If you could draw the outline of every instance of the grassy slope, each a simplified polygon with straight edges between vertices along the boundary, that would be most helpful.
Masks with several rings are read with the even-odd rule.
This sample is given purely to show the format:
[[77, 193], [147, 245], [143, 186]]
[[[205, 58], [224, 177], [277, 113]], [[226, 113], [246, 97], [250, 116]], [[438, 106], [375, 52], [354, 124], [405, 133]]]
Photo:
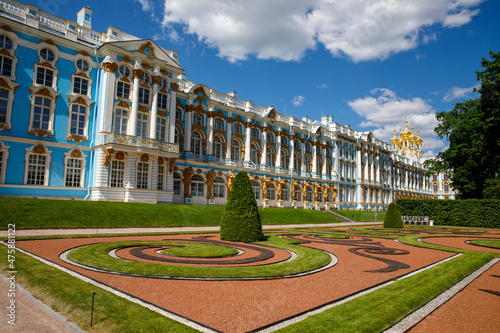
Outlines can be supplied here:
[[[16, 223], [16, 229], [49, 228], [95, 228], [124, 227], [167, 227], [190, 226], [216, 226], [220, 224], [224, 206], [174, 205], [110, 202], [92, 202], [61, 200], [27, 199], [8, 198], [0, 198], [0, 210], [5, 223], [0, 224], [0, 229], [7, 229], [7, 223]], [[323, 212], [311, 210], [271, 208], [260, 209], [262, 224], [325, 223], [332, 223], [341, 221]]]

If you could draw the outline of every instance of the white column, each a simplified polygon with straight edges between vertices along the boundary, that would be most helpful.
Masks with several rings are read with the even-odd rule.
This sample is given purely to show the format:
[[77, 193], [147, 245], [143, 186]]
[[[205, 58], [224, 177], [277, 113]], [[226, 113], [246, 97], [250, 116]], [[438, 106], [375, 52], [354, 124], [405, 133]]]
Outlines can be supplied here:
[[246, 125], [245, 144], [245, 150], [244, 161], [245, 163], [249, 163], [251, 159], [250, 158], [250, 153], [251, 133], [251, 126], [252, 122], [247, 119]]
[[186, 107], [185, 126], [185, 132], [184, 151], [186, 152], [190, 152], [191, 150], [191, 141], [192, 121], [192, 112], [191, 108], [188, 106]]
[[153, 95], [152, 102], [151, 115], [149, 133], [149, 137], [153, 139], [156, 139], [156, 127], [157, 123], [158, 101], [158, 90], [159, 86], [158, 85], [160, 78], [161, 77], [156, 76], [154, 77], [153, 78]]
[[[277, 171], [281, 171], [283, 167], [281, 164], [281, 134], [277, 134], [276, 137], [276, 167]], [[276, 127], [277, 133], [281, 132], [281, 127]]]
[[[213, 135], [214, 121], [214, 117], [210, 115], [210, 117], [208, 112], [207, 115], [208, 119], [207, 126], [207, 156], [211, 156], [213, 153]], [[213, 109], [209, 111], [211, 111], [210, 113], [214, 112], [213, 111]]]
[[228, 120], [227, 123], [226, 128], [227, 126], [226, 137], [226, 144], [227, 142], [226, 151], [226, 161], [230, 161], [231, 159], [231, 152], [232, 146], [231, 148], [232, 142], [232, 122], [229, 121], [229, 119], [231, 116], [230, 112], [227, 117]]
[[328, 157], [326, 153], [326, 149], [324, 149], [323, 154], [323, 161], [322, 174], [322, 178], [325, 179], [330, 178], [327, 175], [327, 161]]
[[[291, 172], [289, 173], [294, 174], [292, 173], [297, 171], [294, 169], [294, 165], [295, 161], [294, 160], [295, 158], [294, 153], [295, 147], [295, 143], [293, 139], [292, 138], [293, 134], [291, 130], [290, 131], [290, 148], [289, 155], [290, 153], [289, 166], [289, 170], [291, 170]], [[290, 188], [291, 190], [291, 187]], [[290, 193], [291, 195], [291, 192]]]
[[133, 85], [132, 104], [131, 111], [129, 119], [128, 129], [127, 134], [131, 136], [136, 136], [138, 106], [139, 90], [140, 78], [143, 72], [141, 70], [137, 69], [133, 71], [134, 80]]
[[176, 97], [176, 93], [178, 86], [177, 84], [173, 83], [171, 86], [170, 106], [169, 115], [169, 137], [168, 142], [173, 143], [175, 140], [175, 135], [176, 115], [176, 103], [177, 99]]
[[314, 147], [313, 148], [312, 165], [311, 176], [317, 177], [317, 152], [318, 148], [316, 144], [312, 146]]
[[265, 130], [267, 129], [267, 124], [263, 123], [262, 125], [263, 127], [261, 144], [262, 146], [261, 152], [262, 150], [261, 165], [261, 169], [264, 169], [264, 171], [267, 167], [267, 138]]
[[115, 94], [115, 85], [116, 77], [115, 75], [117, 67], [116, 63], [103, 63], [102, 68], [104, 69], [104, 73], [102, 74], [101, 93], [100, 99], [102, 98], [100, 105], [99, 103], [100, 113], [100, 120], [97, 126], [96, 132], [98, 133], [102, 131], [107, 132], [112, 132], [113, 107], [114, 107], [113, 103]]
[[[305, 140], [303, 143], [301, 140], [301, 174], [304, 174], [306, 171], [305, 162], [306, 164], [305, 153]], [[305, 199], [304, 200], [305, 202]]]

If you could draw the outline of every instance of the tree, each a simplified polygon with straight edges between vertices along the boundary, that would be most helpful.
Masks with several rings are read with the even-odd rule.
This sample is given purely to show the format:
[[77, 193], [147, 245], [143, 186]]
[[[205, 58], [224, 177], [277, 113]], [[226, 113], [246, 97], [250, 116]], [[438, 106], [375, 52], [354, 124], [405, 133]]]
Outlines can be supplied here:
[[389, 205], [384, 221], [384, 228], [402, 228], [404, 227], [399, 208], [395, 202], [394, 202], [390, 204]]
[[426, 161], [425, 165], [429, 167], [431, 172], [440, 172], [446, 170], [451, 170], [450, 178], [452, 182], [452, 186], [458, 193], [458, 197], [462, 199], [477, 198], [483, 198], [486, 182], [497, 177], [500, 170], [500, 137], [499, 133], [500, 123], [500, 53], [490, 52], [491, 61], [483, 58], [481, 65], [485, 70], [476, 72], [477, 78], [481, 83], [481, 87], [475, 91], [481, 95], [478, 99], [467, 100], [455, 104], [453, 110], [437, 113], [436, 117], [440, 123], [434, 130], [440, 138], [448, 138], [450, 145], [446, 150], [438, 154], [435, 159]]
[[263, 239], [262, 227], [257, 205], [252, 189], [251, 183], [246, 172], [240, 172], [234, 179], [225, 209], [223, 214], [220, 232], [220, 236], [222, 240], [237, 242], [255, 242]]

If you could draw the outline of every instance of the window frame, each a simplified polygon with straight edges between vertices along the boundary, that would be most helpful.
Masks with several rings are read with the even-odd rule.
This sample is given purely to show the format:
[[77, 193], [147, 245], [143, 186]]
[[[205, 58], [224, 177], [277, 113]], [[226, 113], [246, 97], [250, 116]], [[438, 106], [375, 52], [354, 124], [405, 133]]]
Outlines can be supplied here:
[[[109, 174], [108, 187], [111, 188], [124, 188], [125, 186], [125, 178], [126, 162], [123, 160], [119, 160], [115, 158], [111, 158], [109, 165]], [[114, 175], [113, 171], [115, 171], [117, 176], [121, 174], [121, 177], [114, 177]], [[123, 168], [117, 168], [113, 166], [117, 165], [123, 166]], [[115, 185], [120, 185], [121, 182], [121, 186], [117, 186]]]
[[[80, 150], [76, 149], [70, 151], [65, 153], [64, 164], [63, 186], [66, 187], [78, 188], [79, 187], [84, 187], [85, 181], [86, 159], [86, 155], [81, 152]], [[80, 179], [79, 184], [78, 186], [68, 186], [67, 184], [68, 172], [68, 165], [70, 160], [77, 160], [81, 162], [80, 174], [79, 175]], [[75, 169], [77, 168], [72, 168]]]
[[[25, 159], [25, 164], [24, 177], [23, 184], [33, 186], [48, 186], [49, 184], [51, 157], [52, 151], [49, 151], [45, 146], [41, 145], [34, 145], [29, 148], [26, 148]], [[43, 174], [43, 184], [33, 184], [28, 182], [30, 175], [30, 165], [34, 164], [29, 162], [32, 155], [39, 156], [43, 156], [45, 159], [43, 166], [44, 167]]]
[[5, 184], [6, 180], [7, 166], [8, 166], [9, 158], [9, 150], [10, 146], [5, 145], [4, 143], [0, 141], [0, 154], [1, 152], [0, 161], [0, 184]]

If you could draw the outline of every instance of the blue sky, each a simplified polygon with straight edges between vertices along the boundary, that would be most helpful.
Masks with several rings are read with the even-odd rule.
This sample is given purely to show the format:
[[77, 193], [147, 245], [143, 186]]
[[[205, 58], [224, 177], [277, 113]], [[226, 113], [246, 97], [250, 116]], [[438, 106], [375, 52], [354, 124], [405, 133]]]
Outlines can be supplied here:
[[481, 70], [480, 62], [491, 51], [498, 52], [500, 48], [500, 25], [497, 21], [500, 10], [500, 2], [495, 0], [276, 0], [130, 0], [84, 1], [52, 0], [32, 4], [59, 17], [76, 20], [76, 14], [84, 5], [93, 8], [92, 29], [101, 32], [111, 25], [137, 37], [154, 39], [160, 46], [178, 51], [188, 80], [206, 85], [220, 92], [237, 91], [237, 97], [265, 107], [273, 105], [278, 112], [301, 118], [306, 115], [313, 120], [320, 120], [322, 115], [332, 115], [339, 124], [348, 124], [358, 131], [373, 131], [378, 138], [389, 142], [395, 128], [403, 127], [405, 118], [419, 130], [424, 142], [424, 156], [432, 157], [445, 148], [448, 143], [438, 139], [433, 130], [437, 124], [435, 112], [452, 110], [454, 103], [477, 96], [471, 90], [478, 84], [475, 71]]

